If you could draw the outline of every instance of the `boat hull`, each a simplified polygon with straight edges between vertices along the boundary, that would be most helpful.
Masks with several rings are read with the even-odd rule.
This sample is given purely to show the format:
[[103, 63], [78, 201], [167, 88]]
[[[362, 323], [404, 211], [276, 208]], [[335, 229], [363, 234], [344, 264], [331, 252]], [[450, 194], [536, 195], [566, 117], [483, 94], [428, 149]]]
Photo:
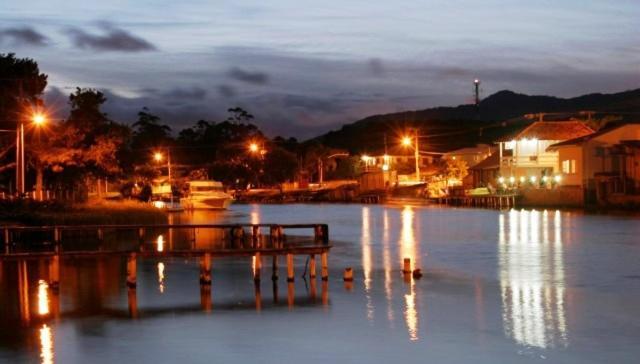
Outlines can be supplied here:
[[209, 198], [190, 198], [182, 199], [181, 202], [182, 206], [187, 209], [199, 209], [222, 210], [227, 209], [230, 205], [232, 201], [231, 198], [215, 198], [211, 197]]

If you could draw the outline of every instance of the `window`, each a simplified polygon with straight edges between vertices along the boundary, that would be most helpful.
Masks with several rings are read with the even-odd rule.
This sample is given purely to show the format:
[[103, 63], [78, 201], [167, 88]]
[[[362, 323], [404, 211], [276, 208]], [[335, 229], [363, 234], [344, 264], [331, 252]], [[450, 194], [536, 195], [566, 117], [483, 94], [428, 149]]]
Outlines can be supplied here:
[[562, 172], [565, 174], [575, 174], [576, 172], [576, 160], [563, 160], [562, 163]]

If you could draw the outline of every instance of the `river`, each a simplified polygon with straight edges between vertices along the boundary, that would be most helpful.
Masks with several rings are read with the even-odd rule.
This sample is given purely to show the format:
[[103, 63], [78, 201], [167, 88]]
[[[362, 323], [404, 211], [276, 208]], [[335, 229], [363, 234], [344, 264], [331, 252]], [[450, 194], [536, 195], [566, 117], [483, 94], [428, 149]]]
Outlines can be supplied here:
[[[557, 363], [634, 363], [640, 355], [640, 218], [626, 216], [596, 215], [554, 210], [497, 210], [436, 207], [316, 204], [287, 205], [233, 205], [228, 211], [187, 213], [171, 217], [177, 223], [201, 222], [216, 223], [244, 222], [259, 223], [328, 223], [333, 247], [329, 256], [330, 278], [323, 299], [310, 299], [311, 283], [300, 278], [305, 264], [303, 257], [296, 260], [296, 281], [291, 292], [282, 276], [275, 288], [266, 274], [257, 292], [253, 287], [251, 259], [214, 259], [210, 302], [202, 301], [196, 260], [186, 258], [144, 259], [138, 263], [138, 286], [134, 313], [125, 283], [125, 261], [121, 258], [65, 259], [62, 264], [60, 293], [55, 295], [44, 281], [47, 266], [42, 262], [2, 262], [0, 268], [0, 362], [85, 363], [147, 362], [160, 363], [296, 363], [425, 363], [522, 363], [547, 361]], [[406, 256], [425, 274], [420, 280], [402, 276], [402, 261]], [[354, 282], [344, 283], [341, 272], [348, 266], [354, 268]], [[172, 244], [176, 237], [162, 237], [159, 243]]]

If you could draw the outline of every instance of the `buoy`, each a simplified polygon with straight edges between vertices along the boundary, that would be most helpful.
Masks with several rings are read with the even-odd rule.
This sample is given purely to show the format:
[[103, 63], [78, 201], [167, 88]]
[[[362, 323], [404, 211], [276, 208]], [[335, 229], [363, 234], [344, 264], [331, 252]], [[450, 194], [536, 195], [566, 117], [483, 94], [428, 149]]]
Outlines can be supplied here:
[[423, 275], [421, 271], [421, 269], [414, 269], [412, 273], [413, 278], [416, 279], [420, 279]]
[[351, 267], [347, 267], [349, 268], [345, 268], [343, 276], [343, 280], [347, 282], [349, 282], [353, 281], [353, 271]]

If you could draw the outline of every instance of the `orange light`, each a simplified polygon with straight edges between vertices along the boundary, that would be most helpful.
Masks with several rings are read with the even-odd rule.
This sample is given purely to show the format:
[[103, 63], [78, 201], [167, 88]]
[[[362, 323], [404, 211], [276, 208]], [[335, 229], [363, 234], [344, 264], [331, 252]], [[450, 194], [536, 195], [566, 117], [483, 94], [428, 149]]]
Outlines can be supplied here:
[[412, 142], [412, 141], [411, 137], [407, 136], [406, 136], [402, 138], [402, 145], [405, 146], [411, 146]]
[[46, 121], [46, 117], [41, 113], [35, 113], [32, 118], [33, 123], [39, 126], [45, 123]]
[[163, 160], [163, 156], [162, 153], [158, 152], [156, 152], [155, 154], [154, 152], [154, 157], [155, 161], [159, 162]]
[[249, 151], [253, 153], [258, 152], [259, 148], [258, 144], [256, 143], [250, 143], [249, 147]]

